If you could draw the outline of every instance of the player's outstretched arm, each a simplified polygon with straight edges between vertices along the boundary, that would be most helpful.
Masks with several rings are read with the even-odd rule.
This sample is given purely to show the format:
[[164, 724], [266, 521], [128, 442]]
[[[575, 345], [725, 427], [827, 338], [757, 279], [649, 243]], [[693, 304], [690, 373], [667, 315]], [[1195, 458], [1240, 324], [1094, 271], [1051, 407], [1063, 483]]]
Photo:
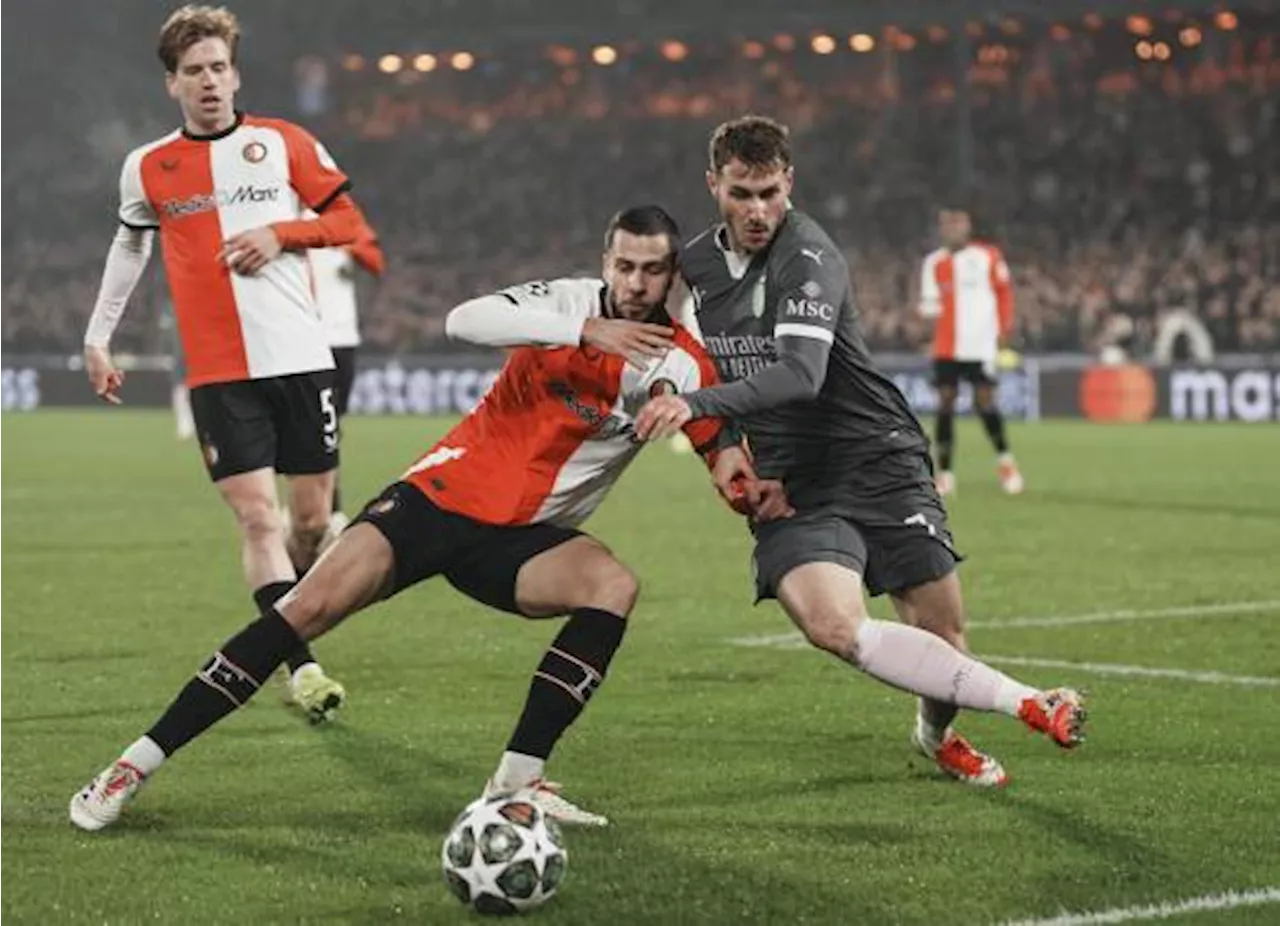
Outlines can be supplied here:
[[121, 224], [108, 252], [98, 296], [86, 330], [84, 342], [84, 356], [86, 372], [94, 391], [100, 398], [113, 404], [120, 404], [118, 393], [123, 384], [124, 376], [112, 363], [109, 351], [110, 340], [121, 319], [128, 300], [145, 270], [153, 246], [154, 232], [150, 229], [131, 227]]

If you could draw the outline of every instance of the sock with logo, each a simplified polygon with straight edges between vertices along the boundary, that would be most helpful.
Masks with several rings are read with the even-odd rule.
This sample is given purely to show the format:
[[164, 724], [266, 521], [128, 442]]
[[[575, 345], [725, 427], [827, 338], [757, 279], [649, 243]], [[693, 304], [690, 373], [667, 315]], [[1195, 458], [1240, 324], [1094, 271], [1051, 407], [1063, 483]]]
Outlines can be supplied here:
[[507, 746], [508, 752], [544, 760], [548, 757], [560, 737], [579, 715], [606, 674], [609, 664], [622, 640], [627, 625], [624, 617], [604, 610], [581, 608], [573, 612], [543, 657], [534, 675], [522, 714]]

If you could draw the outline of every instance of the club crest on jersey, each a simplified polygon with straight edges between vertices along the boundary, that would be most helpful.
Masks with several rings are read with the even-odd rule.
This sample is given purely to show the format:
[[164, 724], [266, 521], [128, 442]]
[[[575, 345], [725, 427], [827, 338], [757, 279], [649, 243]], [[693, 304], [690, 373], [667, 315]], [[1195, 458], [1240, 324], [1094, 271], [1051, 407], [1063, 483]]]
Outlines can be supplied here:
[[268, 152], [266, 147], [263, 143], [256, 141], [251, 141], [242, 150], [242, 155], [245, 160], [251, 164], [255, 164], [259, 163], [265, 159]]
[[662, 378], [653, 382], [650, 386], [648, 392], [650, 398], [655, 398], [664, 395], [676, 395], [679, 391], [675, 383], [671, 379]]
[[372, 516], [382, 516], [392, 511], [397, 506], [397, 500], [393, 497], [379, 500], [371, 504], [368, 509], [368, 514]]
[[220, 458], [220, 454], [216, 445], [209, 441], [202, 443], [202, 451], [208, 467], [212, 468], [216, 466]]

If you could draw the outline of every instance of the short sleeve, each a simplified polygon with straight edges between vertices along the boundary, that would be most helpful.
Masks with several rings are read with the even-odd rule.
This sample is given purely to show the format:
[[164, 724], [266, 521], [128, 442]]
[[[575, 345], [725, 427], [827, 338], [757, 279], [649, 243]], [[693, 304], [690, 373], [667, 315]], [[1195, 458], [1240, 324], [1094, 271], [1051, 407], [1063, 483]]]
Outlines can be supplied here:
[[782, 268], [778, 282], [779, 300], [775, 317], [775, 336], [779, 338], [804, 338], [832, 344], [849, 283], [846, 266], [840, 256], [817, 247], [802, 247]]
[[118, 217], [122, 225], [138, 230], [147, 230], [159, 228], [158, 217], [145, 191], [142, 176], [143, 153], [138, 151], [130, 154], [125, 160], [120, 179], [120, 201]]
[[316, 212], [322, 212], [339, 195], [350, 188], [350, 180], [340, 168], [321, 142], [304, 129], [287, 122], [282, 128], [288, 154], [289, 182], [305, 205]]

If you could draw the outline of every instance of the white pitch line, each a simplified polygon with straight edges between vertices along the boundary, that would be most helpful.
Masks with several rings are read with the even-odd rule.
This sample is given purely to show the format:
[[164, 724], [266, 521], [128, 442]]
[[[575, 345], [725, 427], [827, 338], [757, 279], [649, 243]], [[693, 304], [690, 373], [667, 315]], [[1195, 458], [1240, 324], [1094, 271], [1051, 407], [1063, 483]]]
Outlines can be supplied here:
[[1102, 926], [1133, 921], [1169, 919], [1191, 913], [1228, 910], [1244, 907], [1280, 903], [1280, 887], [1267, 887], [1253, 890], [1233, 891], [1170, 902], [1078, 913], [1065, 912], [1050, 918], [1007, 921], [1001, 926]]
[[[1280, 611], [1280, 599], [1184, 606], [1145, 610], [1128, 609], [1073, 615], [1020, 616], [1011, 618], [969, 622], [968, 629], [998, 629], [1067, 626], [1190, 617], [1228, 617], [1248, 614]], [[730, 638], [728, 642], [735, 645], [749, 647], [801, 648], [808, 646], [799, 632]]]
[[1101, 675], [1175, 679], [1210, 684], [1223, 684], [1253, 687], [1280, 687], [1280, 677], [1238, 676], [1215, 671], [1201, 671], [1106, 663], [1076, 662], [1043, 658], [984, 654], [978, 658], [988, 663], [1033, 667], [1066, 669]]

